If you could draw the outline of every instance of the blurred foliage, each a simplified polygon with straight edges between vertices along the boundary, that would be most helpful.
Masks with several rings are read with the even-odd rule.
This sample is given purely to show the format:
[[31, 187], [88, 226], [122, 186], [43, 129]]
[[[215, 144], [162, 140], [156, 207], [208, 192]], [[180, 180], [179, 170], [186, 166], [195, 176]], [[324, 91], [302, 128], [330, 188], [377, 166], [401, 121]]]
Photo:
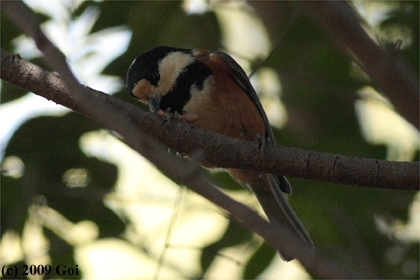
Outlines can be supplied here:
[[[354, 103], [357, 89], [370, 82], [364, 78], [351, 75], [352, 61], [337, 48], [333, 38], [318, 26], [293, 2], [256, 2], [251, 3], [260, 14], [266, 11], [264, 19], [274, 42], [280, 38], [271, 55], [263, 64], [275, 68], [281, 79], [283, 100], [288, 112], [288, 122], [284, 129], [275, 131], [278, 144], [318, 151], [381, 159], [385, 158], [386, 148], [370, 146], [362, 139], [354, 112]], [[112, 165], [84, 155], [79, 148], [79, 138], [83, 133], [100, 128], [96, 122], [75, 113], [71, 113], [61, 117], [41, 117], [31, 120], [19, 127], [6, 149], [5, 156], [18, 155], [26, 165], [23, 177], [16, 179], [2, 176], [1, 203], [1, 235], [10, 228], [20, 232], [33, 197], [40, 194], [45, 196], [50, 206], [58, 210], [71, 221], [94, 220], [100, 228], [101, 236], [119, 236], [124, 228], [124, 223], [102, 203], [103, 195], [112, 189], [117, 177], [116, 168]], [[312, 236], [318, 252], [338, 262], [350, 271], [370, 273], [388, 278], [419, 278], [418, 272], [407, 276], [403, 272], [405, 261], [390, 264], [386, 256], [395, 245], [405, 247], [403, 260], [418, 260], [418, 245], [403, 245], [379, 233], [375, 228], [374, 215], [380, 214], [407, 221], [407, 208], [415, 193], [386, 190], [377, 190], [290, 178], [295, 193], [290, 198], [290, 202]], [[133, 32], [132, 40], [127, 52], [108, 66], [104, 73], [119, 76], [124, 79], [127, 68], [135, 57], [147, 49], [160, 45], [194, 48], [216, 49], [220, 47], [220, 34], [216, 18], [213, 13], [198, 15], [186, 15], [178, 1], [106, 1], [101, 3], [86, 2], [75, 13], [81, 12], [86, 5], [99, 5], [101, 13], [93, 31], [118, 25], [127, 25]], [[383, 27], [395, 26], [410, 30], [414, 42], [397, 54], [404, 56], [417, 74], [419, 70], [419, 1], [402, 3], [383, 23]], [[223, 248], [250, 240], [252, 236], [238, 225], [231, 223], [222, 239], [202, 249], [201, 267], [205, 271], [209, 268], [217, 252]], [[68, 168], [81, 167], [89, 170], [90, 182], [87, 188], [67, 188], [62, 180], [62, 175]], [[245, 277], [255, 278], [269, 263], [274, 253], [263, 245], [250, 260], [252, 267], [247, 267]], [[51, 243], [51, 255], [53, 262], [73, 264], [71, 248], [47, 230]], [[1, 45], [7, 50], [13, 50], [11, 40], [21, 34], [1, 11]], [[22, 96], [22, 90], [3, 82], [1, 95], [2, 103], [9, 102]], [[229, 185], [234, 182], [225, 174], [217, 174], [217, 180], [223, 184]], [[123, 88], [116, 96], [130, 102], [134, 102]], [[41, 58], [34, 62], [46, 66]], [[28, 140], [24, 146], [22, 140]]]

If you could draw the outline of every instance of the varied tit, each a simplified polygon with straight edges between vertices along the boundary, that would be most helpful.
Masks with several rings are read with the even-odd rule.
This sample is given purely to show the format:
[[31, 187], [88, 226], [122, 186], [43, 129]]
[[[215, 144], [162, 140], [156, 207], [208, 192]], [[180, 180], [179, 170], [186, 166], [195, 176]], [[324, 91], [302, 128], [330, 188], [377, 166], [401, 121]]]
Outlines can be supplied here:
[[[242, 68], [225, 52], [194, 49], [192, 50], [162, 46], [150, 50], [140, 55], [133, 61], [128, 70], [126, 82], [130, 94], [149, 105], [153, 111], [162, 114], [176, 114], [178, 118], [188, 121], [193, 125], [231, 137], [252, 140], [263, 137], [262, 141], [274, 142], [274, 136], [265, 113], [256, 93]], [[313, 243], [307, 231], [289, 204], [283, 192], [291, 194], [291, 186], [285, 177], [248, 170], [228, 169], [227, 172], [237, 181], [250, 189], [254, 192], [271, 223], [275, 223], [288, 228], [297, 236], [303, 246], [309, 246], [313, 251]], [[282, 254], [283, 259], [289, 261], [295, 256]]]

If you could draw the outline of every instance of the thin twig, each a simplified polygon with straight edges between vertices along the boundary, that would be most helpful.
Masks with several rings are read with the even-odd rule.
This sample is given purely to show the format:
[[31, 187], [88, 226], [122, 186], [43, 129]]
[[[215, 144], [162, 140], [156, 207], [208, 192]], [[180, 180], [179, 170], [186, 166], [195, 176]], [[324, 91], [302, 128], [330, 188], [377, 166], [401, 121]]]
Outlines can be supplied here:
[[[397, 162], [348, 156], [277, 146], [268, 144], [264, 146], [264, 153], [261, 153], [258, 147], [254, 142], [231, 138], [198, 128], [192, 126], [182, 121], [172, 120], [170, 125], [162, 126], [162, 122], [157, 115], [145, 112], [138, 107], [109, 95], [86, 87], [82, 89], [86, 92], [84, 99], [90, 98], [92, 106], [82, 106], [72, 94], [66, 88], [61, 77], [13, 55], [1, 49], [1, 78], [11, 83], [26, 89], [83, 114], [100, 120], [105, 127], [117, 131], [120, 135], [145, 134], [158, 140], [166, 146], [179, 152], [192, 155], [198, 151], [203, 155], [199, 159], [213, 166], [225, 168], [239, 168], [300, 178], [373, 188], [405, 190], [417, 190], [419, 185], [419, 162]], [[118, 117], [109, 118], [109, 111], [119, 111]]]
[[[263, 237], [266, 241], [280, 249], [287, 254], [293, 254], [311, 271], [317, 275], [330, 278], [343, 278], [342, 268], [326, 260], [321, 256], [312, 252], [308, 252], [308, 248], [299, 246], [297, 239], [288, 229], [270, 224], [253, 211], [244, 205], [232, 199], [211, 184], [195, 164], [178, 161], [174, 156], [167, 153], [165, 148], [158, 144], [145, 134], [126, 117], [130, 114], [113, 107], [111, 102], [103, 101], [104, 96], [99, 93], [94, 94], [86, 88], [79, 86], [73, 88], [69, 86], [72, 82], [71, 75], [64, 75], [63, 81], [69, 91], [67, 98], [73, 99], [71, 103], [75, 110], [94, 118], [105, 126], [120, 133], [128, 145], [151, 161], [173, 180], [178, 181], [228, 212], [232, 217]], [[3, 7], [13, 21], [19, 22], [23, 21], [22, 26], [40, 26], [34, 15], [28, 16], [18, 12], [33, 13], [21, 1], [4, 2]], [[57, 59], [49, 52], [45, 50], [44, 54], [47, 60], [53, 65], [63, 63], [57, 67], [65, 72], [70, 71], [64, 61]], [[41, 50], [51, 49], [51, 46], [43, 46], [51, 43], [47, 40], [41, 43], [37, 41], [37, 45], [42, 45]], [[25, 31], [36, 40], [40, 37], [30, 28]], [[3, 56], [4, 52], [2, 50], [2, 62], [6, 61]], [[356, 278], [361, 278], [361, 275], [351, 275]], [[6, 76], [2, 70], [2, 78]], [[50, 99], [55, 100], [54, 94]], [[79, 104], [80, 100], [86, 104]], [[54, 75], [55, 80], [60, 79]], [[5, 67], [6, 71], [11, 70]]]
[[415, 74], [403, 58], [387, 51], [379, 46], [373, 41], [362, 27], [360, 22], [354, 11], [346, 1], [298, 1], [302, 8], [307, 11], [310, 16], [325, 29], [338, 44], [346, 46], [357, 58], [356, 62], [360, 65], [373, 81], [388, 97], [402, 115], [419, 130], [419, 81]]

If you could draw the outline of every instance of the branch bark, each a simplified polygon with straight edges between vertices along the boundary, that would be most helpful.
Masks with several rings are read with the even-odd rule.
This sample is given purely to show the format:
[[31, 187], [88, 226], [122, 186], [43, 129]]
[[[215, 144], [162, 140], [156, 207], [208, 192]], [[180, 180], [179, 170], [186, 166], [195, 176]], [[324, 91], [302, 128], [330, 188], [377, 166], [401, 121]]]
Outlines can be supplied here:
[[[1, 78], [7, 81], [67, 107], [94, 119], [123, 136], [126, 143], [153, 163], [172, 180], [179, 182], [220, 207], [236, 220], [264, 238], [267, 242], [287, 254], [294, 254], [306, 269], [319, 277], [335, 279], [349, 278], [360, 279], [365, 278], [369, 275], [357, 274], [336, 264], [316, 252], [311, 251], [304, 247], [300, 246], [295, 236], [286, 228], [270, 224], [250, 208], [234, 200], [212, 185], [202, 172], [200, 167], [191, 162], [182, 162], [167, 152], [166, 148], [161, 145], [144, 133], [146, 127], [154, 127], [154, 130], [166, 130], [172, 126], [161, 127], [162, 121], [154, 114], [147, 114], [138, 107], [98, 91], [84, 87], [81, 92], [73, 91], [67, 91], [68, 88], [57, 74], [53, 73], [9, 53], [1, 49]], [[181, 142], [183, 131], [190, 131], [191, 136], [202, 137], [202, 141], [211, 141], [215, 139], [220, 142], [236, 140], [194, 128], [185, 123], [179, 122], [174, 122], [179, 134], [171, 135], [172, 141]], [[78, 95], [87, 95], [83, 100], [90, 103], [80, 106], [78, 99]], [[100, 108], [95, 110], [88, 110], [90, 106]], [[168, 131], [162, 134], [167, 135]]]
[[307, 11], [309, 15], [331, 35], [339, 45], [343, 45], [352, 53], [357, 57], [356, 61], [369, 76], [372, 80], [388, 97], [402, 115], [419, 130], [419, 80], [410, 68], [408, 64], [401, 58], [383, 49], [373, 41], [362, 27], [359, 20], [354, 11], [348, 3], [344, 1], [299, 1], [300, 6]]
[[108, 110], [118, 110], [121, 119], [115, 124], [106, 123], [107, 128], [118, 127], [114, 129], [123, 136], [125, 131], [120, 131], [124, 123], [132, 125], [138, 130], [158, 140], [166, 146], [179, 152], [185, 154], [193, 155], [199, 152], [198, 163], [203, 163], [223, 168], [240, 168], [307, 179], [325, 181], [372, 188], [410, 190], [417, 190], [419, 185], [419, 162], [393, 162], [382, 160], [354, 157], [278, 146], [267, 144], [262, 148], [258, 145], [250, 141], [231, 138], [198, 128], [184, 122], [172, 120], [167, 124], [166, 119], [155, 114], [145, 112], [139, 108], [107, 94], [85, 87], [86, 94], [92, 98], [93, 107], [111, 107], [100, 112], [94, 112], [94, 108], [90, 107], [82, 108], [88, 97], [85, 96], [82, 104], [73, 97], [59, 76], [1, 49], [1, 78], [9, 82], [83, 114], [96, 119], [97, 114], [101, 115], [100, 119], [109, 119]]
[[[164, 125], [158, 116], [146, 113], [135, 106], [113, 97], [85, 87], [78, 84], [65, 62], [63, 54], [43, 35], [38, 22], [33, 12], [20, 1], [12, 2], [2, 2], [4, 8], [14, 22], [36, 40], [37, 45], [44, 54], [49, 64], [60, 73], [61, 77], [26, 61], [1, 50], [1, 78], [13, 84], [17, 85], [72, 109], [96, 120], [106, 127], [116, 131], [122, 135], [127, 144], [140, 153], [152, 162], [171, 178], [185, 185], [194, 191], [210, 200], [226, 211], [240, 222], [286, 253], [293, 253], [309, 271], [316, 275], [326, 278], [367, 278], [366, 275], [358, 275], [340, 267], [315, 252], [308, 252], [306, 248], [299, 247], [295, 237], [286, 229], [271, 225], [247, 207], [233, 200], [209, 183], [200, 170], [198, 166], [192, 163], [180, 162], [166, 152], [165, 148], [148, 135], [159, 134], [163, 143], [172, 143], [173, 148], [185, 148], [186, 152], [200, 149], [204, 151], [205, 161], [217, 163], [225, 157], [218, 152], [223, 150], [225, 144], [229, 149], [239, 146], [246, 151], [238, 151], [240, 156], [245, 155], [243, 163], [233, 163], [240, 168], [253, 166], [253, 157], [248, 157], [249, 152], [256, 158], [260, 158], [260, 151], [255, 144], [225, 137], [214, 133], [195, 128], [185, 123], [173, 121], [170, 126]], [[278, 149], [283, 154], [284, 148], [266, 146], [264, 154], [256, 167], [264, 171], [275, 170], [271, 165], [264, 165], [264, 157]], [[323, 155], [300, 158], [308, 170]], [[289, 158], [290, 162], [299, 157], [300, 152], [295, 149], [289, 149], [295, 158]], [[278, 171], [291, 174], [291, 167], [287, 166]], [[187, 139], [192, 139], [196, 142], [188, 142], [192, 147], [182, 145]], [[404, 168], [411, 169], [419, 165], [403, 164]], [[340, 161], [335, 158], [335, 170], [339, 170]], [[216, 156], [205, 153], [211, 150]], [[311, 172], [305, 172], [306, 176], [310, 177]], [[227, 158], [225, 165], [231, 164]], [[394, 164], [400, 166], [401, 162]]]

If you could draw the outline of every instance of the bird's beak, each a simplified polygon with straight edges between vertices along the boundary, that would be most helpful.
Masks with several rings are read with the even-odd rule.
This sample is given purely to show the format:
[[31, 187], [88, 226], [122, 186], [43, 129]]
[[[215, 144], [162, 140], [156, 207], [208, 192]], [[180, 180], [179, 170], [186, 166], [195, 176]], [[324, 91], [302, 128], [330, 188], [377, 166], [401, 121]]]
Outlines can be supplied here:
[[151, 98], [149, 98], [149, 105], [152, 111], [156, 113], [160, 108], [160, 104], [162, 97], [162, 95], [161, 94], [157, 94], [155, 97]]

